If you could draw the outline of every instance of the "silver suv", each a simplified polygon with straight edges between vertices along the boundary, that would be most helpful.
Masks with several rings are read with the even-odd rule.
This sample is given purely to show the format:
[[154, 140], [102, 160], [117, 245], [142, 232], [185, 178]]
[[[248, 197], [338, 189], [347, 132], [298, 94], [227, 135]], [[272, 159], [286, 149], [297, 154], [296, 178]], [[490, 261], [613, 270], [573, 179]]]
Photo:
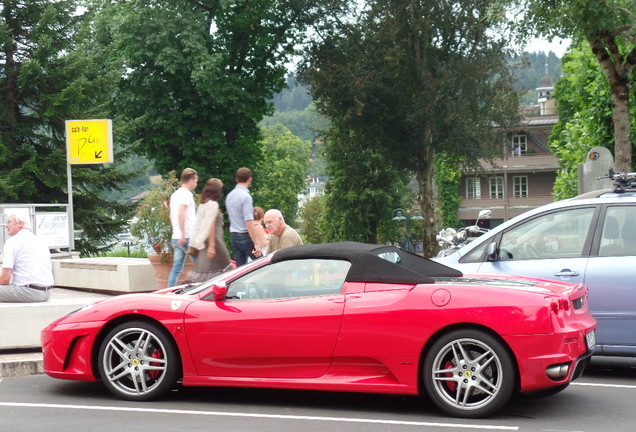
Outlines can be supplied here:
[[527, 212], [508, 221], [471, 242], [451, 255], [434, 259], [466, 274], [475, 273], [500, 273], [524, 275], [576, 283], [582, 282], [589, 287], [589, 310], [598, 321], [596, 355], [623, 356], [636, 356], [636, 188], [632, 187], [636, 179], [636, 173], [624, 174], [610, 172], [610, 177], [616, 181], [614, 190], [592, 192], [578, 197], [549, 204]]

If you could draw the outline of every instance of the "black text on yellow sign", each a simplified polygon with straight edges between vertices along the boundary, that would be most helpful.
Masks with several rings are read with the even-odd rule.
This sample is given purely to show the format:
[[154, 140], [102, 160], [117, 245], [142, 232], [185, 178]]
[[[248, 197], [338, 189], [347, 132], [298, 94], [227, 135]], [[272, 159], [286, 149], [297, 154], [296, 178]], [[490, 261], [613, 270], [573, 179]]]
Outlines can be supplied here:
[[67, 162], [70, 164], [100, 164], [113, 162], [112, 139], [112, 120], [104, 119], [106, 120], [66, 120]]

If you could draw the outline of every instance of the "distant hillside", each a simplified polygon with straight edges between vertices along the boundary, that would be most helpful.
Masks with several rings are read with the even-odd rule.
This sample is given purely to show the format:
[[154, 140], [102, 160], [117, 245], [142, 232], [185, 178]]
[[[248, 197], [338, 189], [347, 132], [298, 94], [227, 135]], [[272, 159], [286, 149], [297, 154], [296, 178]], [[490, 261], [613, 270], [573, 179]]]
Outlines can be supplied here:
[[273, 115], [262, 120], [261, 125], [269, 126], [278, 123], [282, 124], [292, 131], [291, 132], [305, 140], [314, 141], [322, 130], [326, 127], [326, 123], [312, 108], [312, 99], [308, 91], [308, 87], [298, 83], [294, 75], [290, 75], [287, 79], [288, 88], [275, 95], [272, 101], [274, 105], [275, 111]]
[[287, 88], [274, 96], [273, 101], [276, 111], [303, 111], [312, 103], [312, 99], [308, 92], [308, 87], [299, 84], [294, 75], [289, 75], [287, 78]]
[[537, 104], [536, 90], [540, 81], [547, 73], [556, 82], [560, 78], [562, 71], [561, 59], [553, 52], [546, 53], [542, 52], [533, 52], [514, 57], [509, 60], [513, 68], [513, 72], [516, 79], [515, 89], [520, 92], [522, 104]]
[[122, 203], [130, 203], [133, 197], [143, 192], [151, 189], [150, 176], [158, 174], [153, 167], [152, 162], [143, 157], [133, 155], [125, 164], [123, 170], [130, 172], [137, 172], [138, 174], [126, 184], [122, 185], [122, 190], [118, 191], [113, 189], [108, 191], [103, 192], [104, 197]]

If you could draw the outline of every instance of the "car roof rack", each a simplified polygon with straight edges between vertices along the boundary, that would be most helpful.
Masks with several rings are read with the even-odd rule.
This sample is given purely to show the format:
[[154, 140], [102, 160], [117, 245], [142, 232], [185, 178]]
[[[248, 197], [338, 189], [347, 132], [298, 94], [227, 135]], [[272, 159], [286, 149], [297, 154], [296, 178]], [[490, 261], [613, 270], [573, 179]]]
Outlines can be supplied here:
[[597, 178], [600, 180], [605, 179], [611, 179], [614, 183], [614, 193], [623, 193], [629, 191], [636, 191], [636, 172], [626, 173], [614, 172], [614, 170], [610, 168], [608, 174]]

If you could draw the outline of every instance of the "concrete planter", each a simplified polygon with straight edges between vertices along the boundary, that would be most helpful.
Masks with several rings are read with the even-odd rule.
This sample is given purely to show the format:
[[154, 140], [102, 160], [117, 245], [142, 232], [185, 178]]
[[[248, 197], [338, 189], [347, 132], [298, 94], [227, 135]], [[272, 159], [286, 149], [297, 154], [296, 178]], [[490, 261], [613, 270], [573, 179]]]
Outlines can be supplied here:
[[57, 286], [104, 292], [122, 293], [155, 291], [156, 287], [154, 283], [152, 266], [147, 258], [129, 258], [103, 257], [101, 258], [84, 258], [53, 260], [53, 276]]

